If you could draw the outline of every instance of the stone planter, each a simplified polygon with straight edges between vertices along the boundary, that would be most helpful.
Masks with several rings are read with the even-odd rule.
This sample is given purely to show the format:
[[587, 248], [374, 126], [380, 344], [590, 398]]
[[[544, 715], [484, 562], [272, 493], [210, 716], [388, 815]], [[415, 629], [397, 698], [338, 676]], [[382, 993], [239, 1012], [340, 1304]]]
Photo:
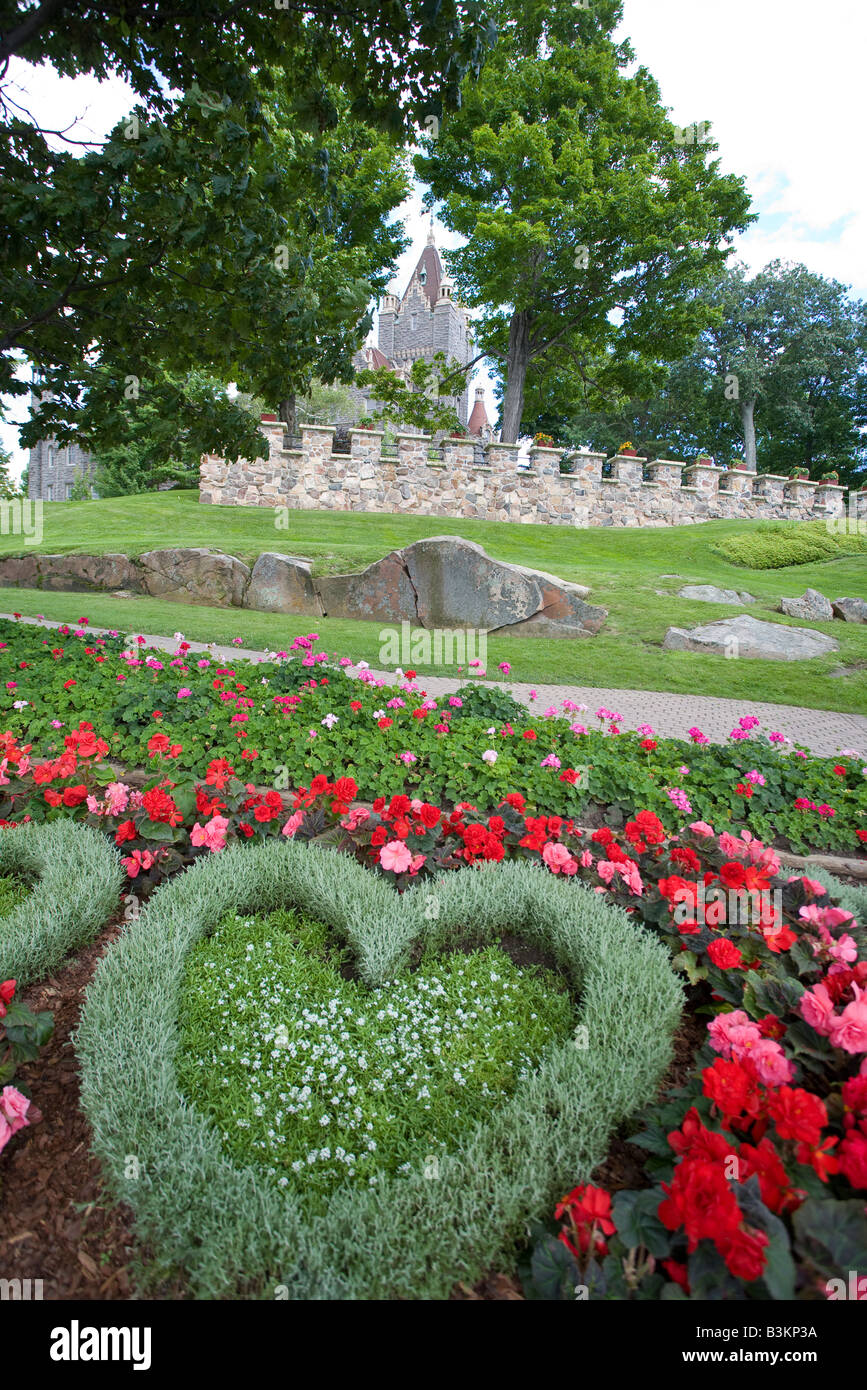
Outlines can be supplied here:
[[841, 484], [824, 483], [820, 482], [816, 487], [813, 500], [815, 508], [829, 515], [840, 516], [844, 515], [844, 499], [845, 489]]
[[715, 465], [694, 463], [685, 467], [683, 475], [684, 487], [695, 488], [699, 496], [707, 498], [717, 493], [719, 488], [719, 479], [724, 470]]
[[797, 505], [808, 508], [812, 508], [814, 500], [817, 483], [804, 479], [789, 479], [786, 484], [784, 500], [788, 500]]
[[674, 461], [655, 459], [648, 466], [651, 481], [674, 492], [679, 491], [682, 483], [682, 477], [684, 465]]
[[639, 487], [643, 481], [644, 459], [635, 454], [618, 454], [611, 459], [611, 481], [631, 487]]

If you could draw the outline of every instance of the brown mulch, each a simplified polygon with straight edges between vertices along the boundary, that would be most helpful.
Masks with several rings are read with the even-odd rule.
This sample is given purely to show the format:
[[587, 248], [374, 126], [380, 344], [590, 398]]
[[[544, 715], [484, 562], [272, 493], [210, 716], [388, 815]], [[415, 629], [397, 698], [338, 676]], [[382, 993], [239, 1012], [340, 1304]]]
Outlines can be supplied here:
[[[90, 1129], [79, 1105], [78, 1068], [70, 1036], [77, 1026], [85, 992], [100, 957], [120, 933], [115, 921], [67, 967], [24, 993], [25, 1002], [34, 1010], [51, 1009], [55, 1019], [55, 1033], [36, 1061], [18, 1069], [44, 1119], [16, 1135], [4, 1152], [0, 1181], [0, 1278], [42, 1279], [45, 1300], [109, 1300], [143, 1296], [134, 1282], [131, 1266], [142, 1259], [129, 1209], [115, 1206], [103, 1188], [100, 1165], [90, 1152]], [[592, 1181], [613, 1191], [647, 1185], [640, 1150], [615, 1136], [605, 1162], [593, 1173]], [[683, 1083], [691, 1067], [693, 1054], [705, 1037], [706, 1024], [688, 1012], [675, 1039], [675, 1056], [663, 1083], [663, 1090]], [[516, 1301], [525, 1298], [518, 1279], [492, 1271], [471, 1288], [460, 1282], [451, 1293], [451, 1301]], [[184, 1298], [182, 1287], [157, 1292], [157, 1297]], [[510, 939], [503, 943], [511, 955], [517, 946]]]
[[99, 1163], [90, 1153], [90, 1129], [79, 1106], [79, 1075], [70, 1037], [78, 1021], [84, 993], [100, 956], [119, 934], [117, 923], [106, 927], [97, 940], [61, 971], [25, 992], [24, 1001], [35, 1010], [48, 1009], [54, 1013], [55, 1032], [37, 1061], [19, 1068], [19, 1077], [29, 1085], [34, 1104], [43, 1112], [43, 1121], [19, 1132], [4, 1152], [0, 1183], [0, 1277], [42, 1280], [45, 1300], [107, 1300], [129, 1297], [133, 1291], [129, 1268], [134, 1249], [130, 1213], [115, 1207], [103, 1191]]

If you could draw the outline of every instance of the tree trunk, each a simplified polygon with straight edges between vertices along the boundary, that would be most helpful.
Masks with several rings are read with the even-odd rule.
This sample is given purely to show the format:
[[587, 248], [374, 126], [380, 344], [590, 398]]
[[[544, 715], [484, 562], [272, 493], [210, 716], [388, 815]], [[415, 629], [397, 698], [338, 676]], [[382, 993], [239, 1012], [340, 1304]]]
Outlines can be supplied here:
[[515, 311], [511, 318], [506, 376], [506, 386], [503, 407], [501, 442], [516, 443], [519, 437], [523, 410], [525, 381], [529, 360], [529, 338], [530, 318], [529, 311]]
[[297, 422], [296, 395], [292, 393], [280, 403], [278, 414], [280, 419], [286, 424], [287, 433], [293, 438], [297, 433]]
[[756, 399], [742, 400], [740, 404], [741, 411], [742, 429], [744, 439], [745, 457], [747, 470], [756, 473], [757, 466], [756, 442], [754, 416]]

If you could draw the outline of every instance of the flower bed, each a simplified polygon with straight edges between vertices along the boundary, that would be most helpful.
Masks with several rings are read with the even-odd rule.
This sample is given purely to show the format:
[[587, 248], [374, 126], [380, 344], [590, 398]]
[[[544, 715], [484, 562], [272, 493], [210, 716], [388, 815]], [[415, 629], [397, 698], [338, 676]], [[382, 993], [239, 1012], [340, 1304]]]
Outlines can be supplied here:
[[[295, 640], [295, 658], [226, 667], [202, 657], [194, 662], [179, 644], [179, 655], [125, 649], [123, 640], [51, 633], [0, 621], [0, 675], [6, 674], [7, 775], [25, 739], [41, 758], [37, 796], [32, 781], [9, 785], [0, 813], [7, 821], [77, 810], [93, 787], [76, 775], [86, 742], [74, 733], [83, 718], [101, 758], [111, 757], [126, 767], [149, 765], [159, 756], [183, 825], [197, 809], [195, 788], [219, 762], [233, 767], [244, 783], [273, 784], [276, 790], [301, 786], [341, 768], [363, 798], [406, 793], [440, 804], [468, 801], [489, 812], [509, 793], [520, 789], [526, 806], [554, 815], [622, 821], [639, 806], [653, 811], [674, 832], [687, 816], [746, 829], [769, 843], [776, 838], [795, 849], [860, 853], [867, 840], [867, 767], [856, 749], [832, 758], [811, 757], [773, 730], [763, 736], [754, 717], [742, 716], [724, 747], [712, 745], [696, 726], [689, 742], [656, 737], [648, 724], [627, 733], [617, 712], [601, 709], [591, 716], [570, 701], [534, 714], [517, 705], [503, 690], [478, 687], [434, 701], [408, 675], [387, 687], [364, 671], [355, 679], [315, 649], [314, 634]], [[153, 816], [148, 828], [162, 843], [173, 840]]]
[[62, 820], [50, 824], [22, 826], [0, 833], [0, 874], [14, 875], [29, 886], [28, 896], [0, 920], [0, 980], [15, 979], [20, 989], [54, 971], [72, 951], [92, 940], [117, 906], [124, 877], [117, 850], [101, 834], [88, 827]]
[[[434, 880], [434, 911], [420, 886], [399, 896], [382, 880], [334, 853], [294, 844], [273, 844], [250, 850], [236, 847], [195, 866], [164, 887], [99, 964], [78, 1033], [83, 1105], [93, 1128], [95, 1146], [117, 1195], [134, 1207], [140, 1228], [166, 1267], [183, 1267], [197, 1296], [244, 1294], [273, 1297], [277, 1285], [291, 1298], [445, 1297], [457, 1278], [474, 1278], [497, 1259], [507, 1258], [524, 1233], [526, 1220], [552, 1201], [565, 1170], [588, 1176], [604, 1154], [609, 1134], [656, 1085], [669, 1059], [682, 996], [660, 944], [595, 894], [564, 884], [526, 864], [466, 871]], [[481, 1121], [468, 1125], [434, 1179], [417, 1169], [398, 1178], [385, 1174], [367, 1191], [341, 1184], [320, 1215], [262, 1171], [231, 1161], [212, 1122], [184, 1101], [175, 1076], [179, 1010], [189, 952], [229, 914], [289, 907], [327, 923], [336, 940], [349, 945], [360, 979], [374, 991], [401, 977], [417, 947], [439, 954], [464, 944], [488, 945], [508, 930], [553, 956], [581, 998], [575, 1037], [548, 1046], [536, 1071], [520, 1080], [512, 1097]]]

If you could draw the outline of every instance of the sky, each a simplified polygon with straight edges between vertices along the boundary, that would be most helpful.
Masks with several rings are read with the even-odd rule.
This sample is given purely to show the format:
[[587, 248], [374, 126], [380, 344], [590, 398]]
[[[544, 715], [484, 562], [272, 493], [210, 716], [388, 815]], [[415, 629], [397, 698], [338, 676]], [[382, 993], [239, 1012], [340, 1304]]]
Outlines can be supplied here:
[[[625, 0], [621, 36], [630, 38], [639, 64], [651, 70], [675, 124], [710, 121], [723, 171], [744, 175], [759, 220], [735, 241], [737, 256], [755, 271], [776, 258], [802, 262], [812, 271], [844, 282], [856, 297], [867, 299], [867, 186], [863, 157], [863, 65], [867, 44], [867, 3], [863, 0]], [[59, 127], [78, 117], [77, 139], [106, 132], [133, 104], [123, 82], [61, 79], [46, 67], [35, 69], [19, 64], [11, 70], [19, 88], [10, 94]], [[402, 291], [426, 240], [429, 219], [420, 206], [420, 192], [399, 211], [413, 242], [399, 262], [394, 279]], [[0, 441], [14, 453], [13, 474], [27, 464], [11, 417], [24, 418], [27, 407], [20, 401], [0, 424]], [[482, 371], [473, 384], [485, 386], [488, 414], [495, 416], [490, 379]], [[434, 230], [441, 249], [456, 245], [458, 239], [438, 224]]]

